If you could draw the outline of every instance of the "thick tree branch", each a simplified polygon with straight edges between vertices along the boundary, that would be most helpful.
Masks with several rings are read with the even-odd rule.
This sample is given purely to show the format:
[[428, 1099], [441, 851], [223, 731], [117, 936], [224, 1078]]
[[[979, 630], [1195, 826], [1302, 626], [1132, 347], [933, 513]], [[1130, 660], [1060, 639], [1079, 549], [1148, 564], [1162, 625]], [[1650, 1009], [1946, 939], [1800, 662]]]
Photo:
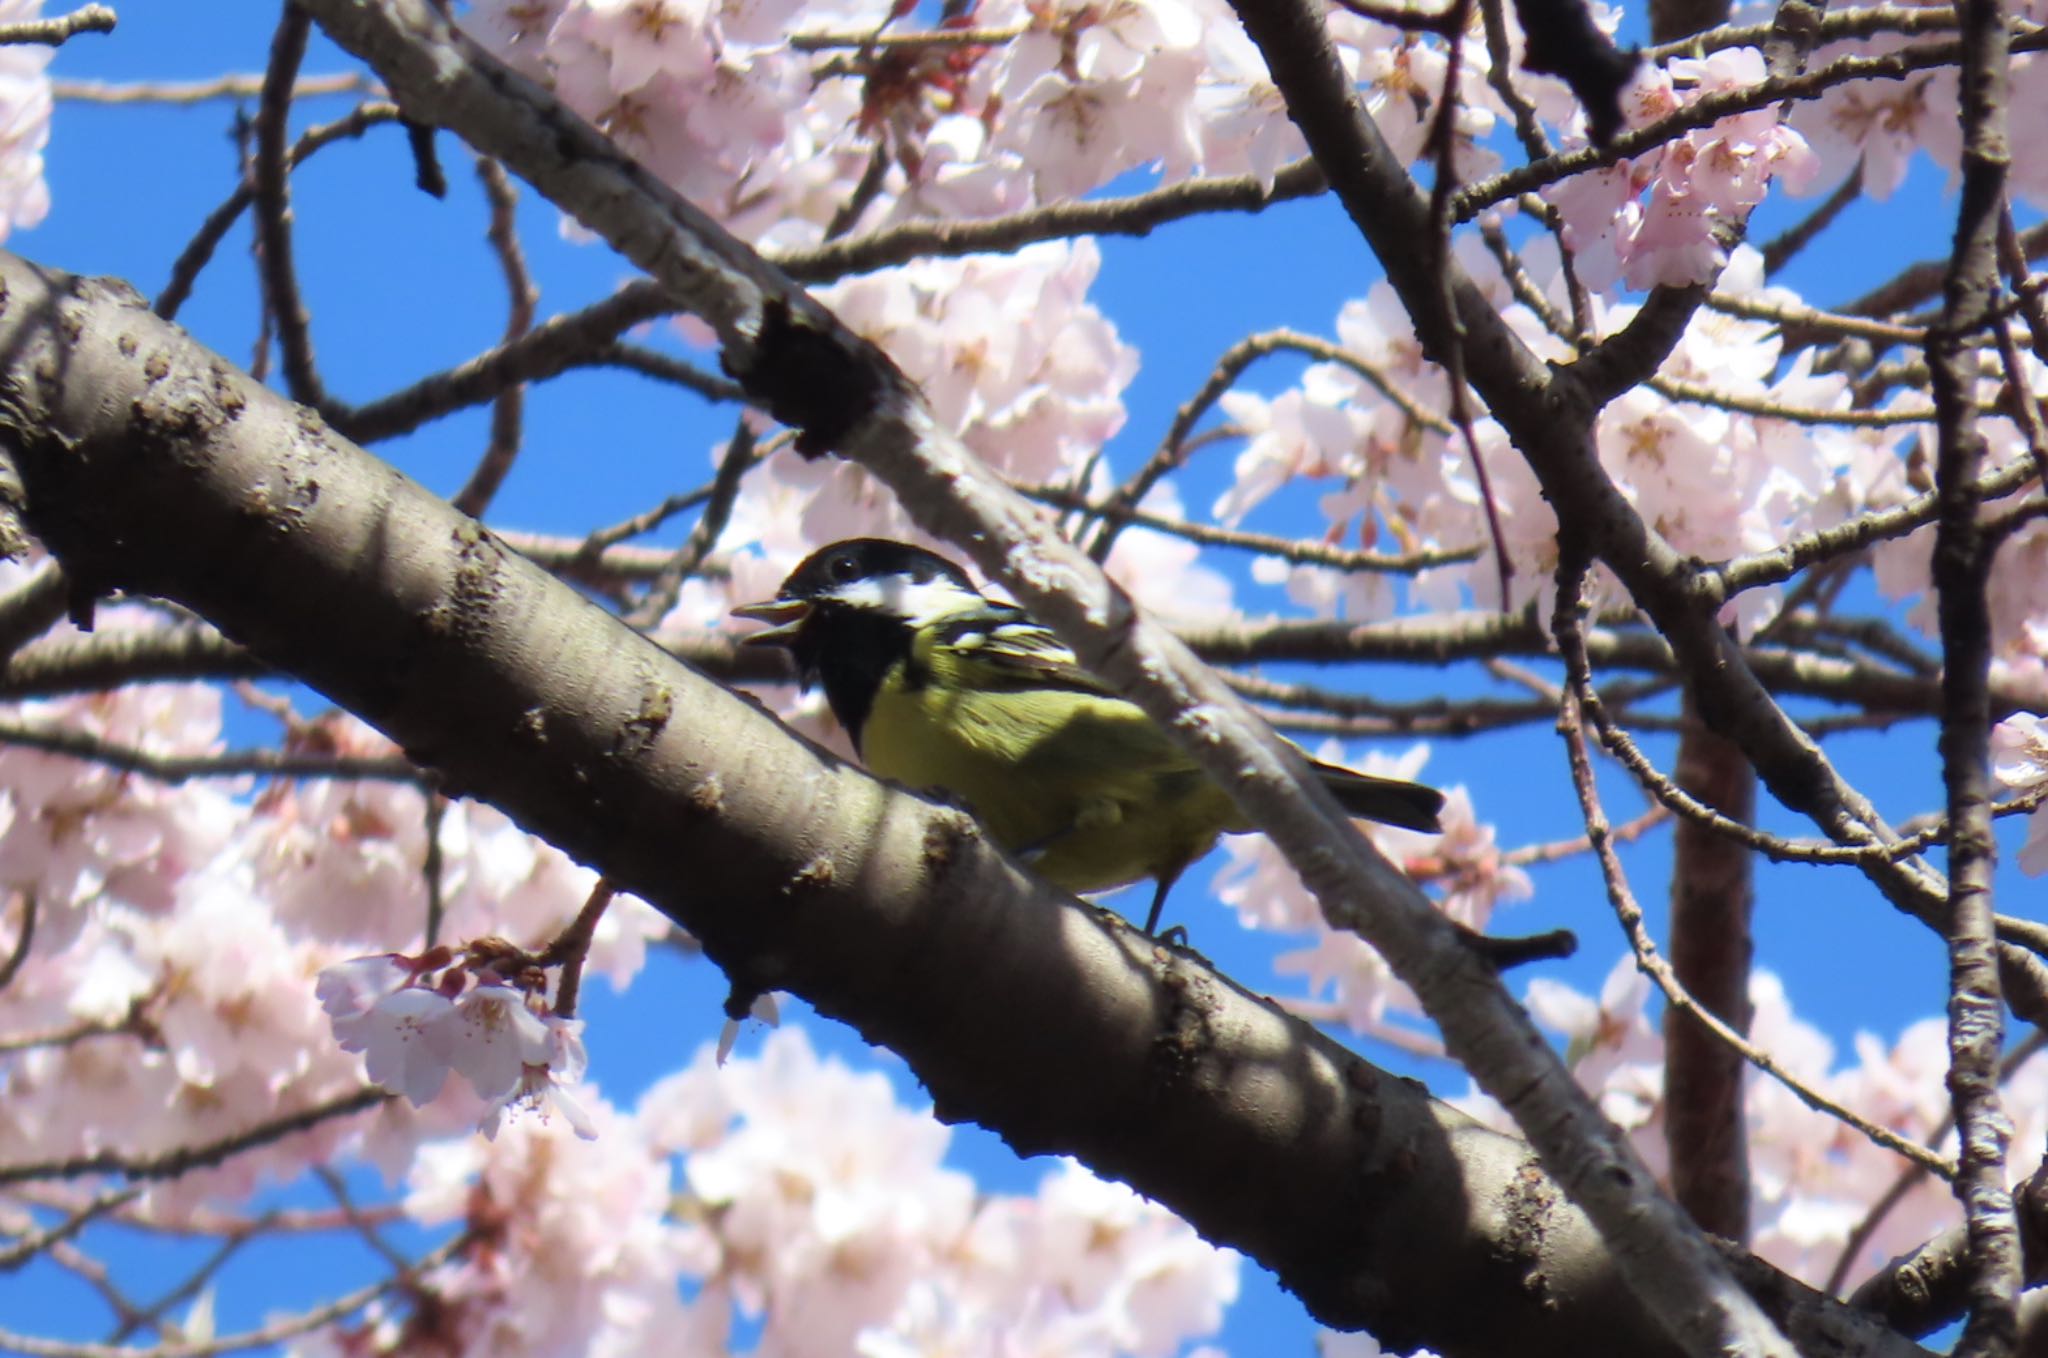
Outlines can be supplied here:
[[[1675, 1005], [1667, 1008], [1663, 1023], [1666, 1046], [1666, 1134], [1674, 1196], [1705, 1229], [1736, 1242], [1748, 1240], [1750, 1197], [1742, 1056], [1692, 1014]], [[1676, 981], [1699, 1004], [1739, 1034], [1747, 1034], [1751, 1015], [1748, 991], [1752, 951], [1753, 857], [1746, 846], [1693, 821], [1681, 818], [1674, 832], [1670, 901], [1670, 964]], [[1685, 723], [1680, 739], [1674, 779], [1689, 794], [1738, 822], [1754, 821], [1755, 775], [1741, 752], [1693, 718]]]
[[2017, 1341], [2021, 1264], [2018, 1228], [2004, 1166], [2011, 1125], [2002, 1108], [1997, 1079], [2004, 1011], [1996, 953], [1992, 885], [1996, 848], [1991, 815], [1989, 668], [1994, 654], [1988, 582], [1997, 540], [1986, 532], [1974, 490], [1989, 449], [1975, 411], [1980, 355], [1969, 343], [1990, 320], [1999, 300], [1998, 238], [2009, 162], [2006, 128], [2008, 47], [2007, 10], [2001, 0], [1960, 0], [1964, 61], [1961, 74], [1962, 192], [1941, 325], [1927, 347], [1933, 399], [1939, 416], [1935, 476], [1939, 512], [1932, 566], [1944, 660], [1940, 748], [1950, 824], [1948, 913], [1950, 1094], [1960, 1145], [1956, 1191], [1968, 1230], [1970, 1315], [1955, 1351], [1965, 1358], [2005, 1358]]

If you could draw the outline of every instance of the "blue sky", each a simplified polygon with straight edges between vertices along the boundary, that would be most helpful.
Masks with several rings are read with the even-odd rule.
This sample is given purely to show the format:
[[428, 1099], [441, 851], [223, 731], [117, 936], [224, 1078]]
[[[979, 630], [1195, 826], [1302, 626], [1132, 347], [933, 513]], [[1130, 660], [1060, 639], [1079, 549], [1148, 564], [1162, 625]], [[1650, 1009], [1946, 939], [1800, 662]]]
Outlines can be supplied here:
[[[389, 126], [324, 153], [294, 182], [299, 249], [321, 362], [331, 389], [362, 401], [488, 347], [503, 326], [504, 301], [494, 262], [479, 248], [485, 212], [465, 153], [445, 136], [440, 143], [452, 190], [444, 203], [416, 193], [402, 136]], [[1288, 204], [1263, 215], [1178, 224], [1142, 240], [1105, 240], [1097, 300], [1144, 359], [1113, 465], [1133, 468], [1220, 352], [1248, 331], [1284, 325], [1327, 335], [1339, 307], [1377, 276], [1373, 261], [1333, 203]], [[162, 286], [179, 245], [236, 181], [230, 102], [185, 109], [60, 105], [48, 154], [53, 210], [45, 225], [11, 238], [8, 246], [54, 268], [122, 276], [149, 295]], [[639, 512], [668, 492], [700, 483], [731, 419], [636, 378], [577, 375], [546, 386], [529, 404], [527, 450], [492, 513], [497, 526], [576, 533]], [[1938, 941], [1885, 906], [1859, 877], [1794, 866], [1759, 875], [1758, 959], [1784, 974], [1799, 1012], [1844, 1043], [1859, 1028], [1887, 1037], [1942, 1006], [1945, 963]], [[112, 38], [81, 38], [59, 53], [53, 72], [67, 78], [186, 79], [262, 68], [277, 4], [216, 0], [204, 7], [133, 1]], [[667, 958], [622, 1002], [599, 987], [588, 1003], [595, 1074], [610, 1097], [625, 1101], [716, 1029], [724, 987], [708, 965]], [[1497, 821], [1505, 844], [1566, 837], [1580, 830], [1557, 737], [1542, 723], [1509, 734], [1436, 743], [1427, 778], [1474, 787], [1482, 819]], [[1841, 300], [1944, 242], [1954, 206], [1940, 175], [1921, 167], [1891, 204], [1860, 206], [1785, 279], [1823, 301]], [[1578, 929], [1582, 954], [1550, 972], [1592, 990], [1623, 950], [1589, 863], [1577, 861], [1538, 871], [1536, 898], [1501, 918], [1504, 930]], [[1933, 729], [1925, 723], [1829, 745], [1842, 767], [1897, 818], [1925, 809], [1934, 793]], [[605, 249], [562, 239], [553, 209], [526, 194], [521, 221], [546, 315], [608, 293], [632, 272]], [[266, 1253], [223, 1274], [222, 1328], [258, 1322], [267, 1310], [316, 1299], [371, 1262], [347, 1249], [313, 1263]], [[180, 321], [235, 361], [248, 363], [257, 301], [244, 226], [231, 235]], [[1298, 1306], [1251, 1266], [1222, 1342], [1236, 1354], [1307, 1353], [1309, 1327]], [[458, 487], [484, 440], [484, 415], [473, 411], [376, 450], [443, 493]], [[0, 1278], [0, 1314], [12, 1326], [98, 1337], [78, 1289], [44, 1269]], [[1177, 888], [1174, 912], [1219, 965], [1256, 985], [1279, 941], [1242, 934], [1229, 916], [1201, 905], [1202, 875]], [[993, 1188], [1028, 1189], [1049, 1167], [1021, 1163], [992, 1136], [962, 1128], [957, 1159]], [[1476, 674], [1389, 668], [1365, 676], [1384, 697], [1481, 686]], [[907, 1101], [921, 1101], [907, 1070], [831, 1024], [805, 1019], [823, 1047], [891, 1069]], [[1654, 918], [1670, 860], [1667, 837], [1630, 848], [1627, 863]], [[1228, 479], [1229, 452], [1198, 462], [1182, 483], [1190, 506], [1205, 506]], [[110, 1252], [175, 1279], [156, 1241], [116, 1241]], [[1642, 803], [1621, 777], [1604, 779], [1610, 815], [1623, 820]], [[2005, 906], [2025, 912], [2036, 887], [2004, 871]], [[1760, 239], [1808, 205], [1771, 203], [1756, 227]], [[347, 69], [347, 60], [316, 39], [308, 72]], [[294, 126], [339, 115], [346, 99], [307, 103]], [[1252, 386], [1278, 391], [1293, 371], [1280, 364], [1254, 371]], [[1765, 806], [1767, 828], [1808, 832], [1778, 807]], [[1650, 740], [1650, 751], [1668, 766], [1669, 741]]]

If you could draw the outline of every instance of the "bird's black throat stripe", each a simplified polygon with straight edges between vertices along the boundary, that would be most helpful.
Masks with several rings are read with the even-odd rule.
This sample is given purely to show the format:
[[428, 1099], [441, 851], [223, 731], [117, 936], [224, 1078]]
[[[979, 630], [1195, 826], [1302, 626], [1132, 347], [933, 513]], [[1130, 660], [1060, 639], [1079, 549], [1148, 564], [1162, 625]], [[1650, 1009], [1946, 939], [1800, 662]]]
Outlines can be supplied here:
[[905, 683], [912, 688], [922, 687], [928, 677], [913, 660], [911, 625], [903, 618], [822, 600], [792, 649], [804, 687], [822, 686], [834, 716], [859, 752], [862, 748], [862, 732], [885, 676], [899, 661], [906, 665]]

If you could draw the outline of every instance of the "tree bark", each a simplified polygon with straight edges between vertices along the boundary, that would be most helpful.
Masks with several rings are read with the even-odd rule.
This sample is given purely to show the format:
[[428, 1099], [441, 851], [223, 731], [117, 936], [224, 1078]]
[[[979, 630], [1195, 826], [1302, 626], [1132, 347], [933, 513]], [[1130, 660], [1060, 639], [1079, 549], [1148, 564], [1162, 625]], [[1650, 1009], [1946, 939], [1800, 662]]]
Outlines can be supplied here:
[[[1663, 1023], [1666, 1046], [1666, 1133], [1673, 1195], [1703, 1228], [1732, 1241], [1748, 1240], [1750, 1191], [1743, 1105], [1745, 1061], [1688, 1013], [1668, 1008]], [[1671, 893], [1670, 953], [1674, 974], [1692, 997], [1738, 1032], [1747, 1033], [1751, 1015], [1748, 984], [1752, 953], [1753, 855], [1743, 844], [1683, 818], [1676, 825]], [[1748, 824], [1754, 820], [1755, 775], [1740, 751], [1702, 726], [1689, 700], [1674, 773], [1680, 788], [1730, 817]]]

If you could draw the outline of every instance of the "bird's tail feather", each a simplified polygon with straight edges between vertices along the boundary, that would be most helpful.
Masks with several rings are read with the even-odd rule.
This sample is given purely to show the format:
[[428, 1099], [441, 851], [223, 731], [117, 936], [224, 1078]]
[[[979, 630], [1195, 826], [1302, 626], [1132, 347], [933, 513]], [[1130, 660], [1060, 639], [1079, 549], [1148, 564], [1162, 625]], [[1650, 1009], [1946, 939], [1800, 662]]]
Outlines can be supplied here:
[[1357, 817], [1422, 832], [1440, 832], [1439, 813], [1445, 801], [1444, 795], [1437, 790], [1417, 783], [1368, 775], [1317, 761], [1313, 766], [1321, 780], [1347, 812]]

